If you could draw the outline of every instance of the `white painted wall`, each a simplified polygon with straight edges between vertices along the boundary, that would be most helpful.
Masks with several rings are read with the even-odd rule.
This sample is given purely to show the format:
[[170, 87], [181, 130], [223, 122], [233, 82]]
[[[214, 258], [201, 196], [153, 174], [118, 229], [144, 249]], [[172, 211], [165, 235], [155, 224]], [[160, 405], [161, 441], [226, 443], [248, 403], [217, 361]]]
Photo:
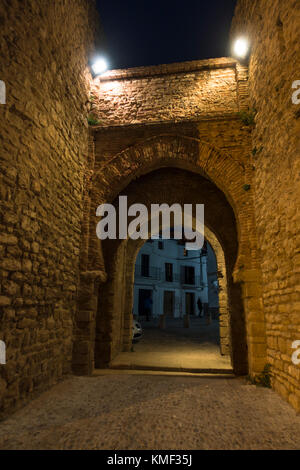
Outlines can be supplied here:
[[[134, 315], [138, 315], [139, 293], [139, 289], [150, 289], [152, 292], [152, 314], [155, 318], [163, 314], [164, 300], [164, 291], [173, 291], [175, 296], [174, 317], [181, 317], [185, 314], [186, 308], [186, 292], [194, 293], [194, 311], [197, 316], [199, 313], [197, 303], [199, 296], [203, 304], [208, 302], [207, 258], [205, 255], [200, 258], [200, 251], [192, 250], [187, 252], [188, 256], [184, 256], [184, 246], [178, 244], [176, 240], [159, 240], [163, 242], [163, 249], [158, 249], [158, 239], [144, 244], [137, 256], [134, 289], [134, 307], [133, 311]], [[195, 276], [196, 282], [195, 286], [189, 285], [181, 285], [180, 278], [181, 266], [193, 266], [195, 270]], [[141, 277], [137, 272], [137, 267], [141, 266], [142, 253], [150, 255], [150, 277]], [[165, 279], [165, 263], [173, 263], [173, 282], [167, 282]], [[151, 270], [154, 267], [158, 268], [160, 274], [158, 280]]]

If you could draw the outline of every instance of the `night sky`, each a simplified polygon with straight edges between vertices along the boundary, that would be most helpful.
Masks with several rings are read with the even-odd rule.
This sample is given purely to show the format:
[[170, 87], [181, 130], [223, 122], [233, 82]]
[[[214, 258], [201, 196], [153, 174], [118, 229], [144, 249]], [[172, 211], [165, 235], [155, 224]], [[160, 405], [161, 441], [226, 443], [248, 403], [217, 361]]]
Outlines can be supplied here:
[[97, 0], [98, 8], [105, 40], [103, 52], [107, 55], [110, 69], [159, 64], [220, 57], [229, 55], [229, 31], [236, 0], [101, 0]]

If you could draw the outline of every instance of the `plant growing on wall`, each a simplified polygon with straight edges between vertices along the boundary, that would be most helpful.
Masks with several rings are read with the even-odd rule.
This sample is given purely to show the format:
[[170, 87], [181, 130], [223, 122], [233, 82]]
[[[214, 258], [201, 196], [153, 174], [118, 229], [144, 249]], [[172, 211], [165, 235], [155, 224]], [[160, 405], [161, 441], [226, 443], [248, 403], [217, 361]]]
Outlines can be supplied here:
[[94, 110], [96, 106], [95, 107], [96, 96], [92, 94], [90, 94], [88, 104], [89, 104], [88, 108], [89, 112], [87, 119], [89, 125], [92, 126], [99, 125], [100, 123], [101, 122], [97, 119], [97, 115], [92, 111]]
[[257, 375], [253, 377], [248, 376], [248, 380], [251, 384], [268, 388], [271, 388], [271, 364], [267, 363], [264, 368], [261, 374]]
[[88, 123], [90, 126], [99, 125], [100, 123], [100, 122], [95, 115], [91, 113], [92, 114], [89, 114], [87, 119]]
[[237, 113], [238, 116], [243, 123], [245, 125], [254, 127], [255, 125], [255, 117], [257, 113], [256, 109], [252, 108], [254, 109], [248, 109], [248, 111], [241, 111]]
[[260, 148], [254, 147], [252, 150], [252, 154], [253, 156], [257, 155], [262, 152], [263, 148], [263, 146], [258, 147]]

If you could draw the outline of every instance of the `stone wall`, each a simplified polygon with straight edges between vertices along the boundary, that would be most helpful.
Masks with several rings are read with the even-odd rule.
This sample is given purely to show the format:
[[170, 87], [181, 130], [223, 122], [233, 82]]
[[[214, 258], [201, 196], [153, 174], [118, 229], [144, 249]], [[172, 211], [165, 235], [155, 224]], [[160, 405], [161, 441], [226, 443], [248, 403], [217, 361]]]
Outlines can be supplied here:
[[[121, 303], [121, 297], [115, 300], [121, 290], [114, 282], [117, 273], [123, 270], [115, 261], [118, 257], [110, 254], [105, 243], [101, 243], [96, 237], [95, 227], [99, 220], [95, 215], [98, 204], [112, 201], [134, 181], [155, 170], [162, 168], [177, 168], [202, 175], [213, 183], [212, 192], [222, 190], [235, 215], [235, 223], [238, 235], [238, 257], [226, 256], [230, 266], [228, 270], [229, 305], [230, 329], [232, 349], [242, 351], [239, 361], [235, 361], [235, 372], [257, 374], [262, 371], [266, 363], [265, 351], [266, 347], [264, 315], [262, 303], [260, 260], [257, 247], [253, 200], [253, 176], [254, 168], [251, 161], [251, 127], [241, 120], [240, 111], [248, 112], [248, 69], [232, 59], [223, 58], [166, 65], [111, 71], [95, 80], [92, 87], [93, 102], [92, 117], [99, 122], [94, 128], [94, 143], [93, 172], [88, 200], [86, 218], [90, 220], [83, 230], [84, 248], [82, 282], [83, 289], [79, 304], [79, 317], [86, 320], [78, 323], [76, 348], [76, 369], [78, 373], [92, 373], [95, 345], [94, 332], [96, 323], [96, 366], [106, 364], [119, 352], [121, 347], [119, 329], [130, 330], [130, 325], [126, 319], [122, 322], [120, 310], [118, 319], [114, 316]], [[130, 293], [131, 270], [126, 268], [126, 294], [125, 311], [131, 312], [129, 305], [132, 300]], [[92, 284], [88, 297], [85, 279], [93, 279], [97, 282], [107, 282], [99, 288], [98, 297]], [[210, 228], [216, 236], [221, 227], [229, 232], [232, 227], [220, 221]], [[167, 171], [161, 186], [169, 186]], [[248, 347], [248, 368], [243, 354]], [[245, 321], [247, 340], [241, 334]], [[185, 183], [187, 196], [189, 193], [189, 185], [186, 178]], [[122, 264], [131, 267], [132, 258]]]
[[258, 242], [262, 266], [263, 301], [266, 319], [267, 349], [267, 360], [272, 365], [273, 387], [297, 409], [300, 410], [300, 366], [292, 363], [292, 342], [300, 339], [300, 239], [299, 235], [300, 217], [299, 209], [300, 193], [300, 105], [292, 104], [292, 83], [296, 80], [300, 80], [300, 57], [299, 53], [300, 35], [300, 2], [296, 0], [239, 0], [232, 26], [232, 40], [240, 35], [249, 37], [252, 48], [249, 68], [250, 106], [257, 110], [255, 128], [252, 134], [252, 139], [254, 174], [254, 197]]
[[88, 144], [87, 105], [90, 79], [87, 63], [93, 42], [94, 17], [93, 2], [86, 0], [57, 0], [50, 2], [43, 0], [2, 0], [0, 10], [1, 35], [0, 40], [0, 79], [6, 83], [7, 105], [0, 105], [0, 186], [1, 196], [0, 219], [0, 259], [1, 279], [0, 302], [0, 339], [5, 341], [7, 349], [7, 365], [0, 365], [0, 413], [4, 413], [23, 402], [34, 392], [47, 388], [71, 369], [73, 325], [76, 302], [82, 209], [83, 178]]
[[[115, 273], [123, 270], [114, 263], [115, 255], [108, 250], [106, 241], [102, 243], [96, 238], [95, 227], [99, 220], [95, 215], [98, 205], [105, 202], [112, 202], [120, 192], [126, 193], [133, 181], [138, 180], [155, 169], [168, 168], [159, 187], [169, 187], [169, 175], [174, 167], [200, 174], [213, 183], [210, 190], [212, 194], [221, 190], [231, 205], [235, 215], [235, 222], [225, 222], [221, 216], [224, 212], [211, 208], [205, 218], [211, 213], [219, 214], [218, 219], [208, 227], [217, 235], [221, 229], [229, 235], [232, 226], [236, 225], [239, 243], [238, 248], [238, 257], [226, 253], [229, 265], [227, 282], [230, 290], [229, 303], [231, 321], [230, 330], [235, 350], [245, 350], [246, 342], [243, 338], [243, 324], [246, 316], [249, 369], [252, 374], [260, 373], [266, 363], [265, 354], [264, 322], [260, 288], [260, 264], [257, 251], [251, 190], [253, 169], [249, 163], [250, 145], [250, 129], [236, 116], [222, 119], [184, 122], [173, 124], [168, 123], [116, 126], [103, 129], [98, 127], [95, 134], [95, 169], [92, 179], [92, 188], [90, 194], [90, 225], [87, 229], [89, 241], [85, 264], [91, 276], [106, 269], [108, 279], [107, 283], [101, 286], [96, 321], [98, 325], [96, 336], [96, 366], [108, 364], [112, 357], [120, 351], [119, 332], [113, 328], [119, 324], [113, 316], [116, 312], [114, 298], [120, 295], [121, 288], [114, 285]], [[86, 319], [79, 336], [80, 361], [78, 370], [89, 370], [87, 366], [94, 351], [94, 340], [90, 332], [94, 330], [95, 317], [92, 302], [87, 305], [85, 301], [79, 307]], [[244, 360], [244, 355], [240, 354], [240, 365], [237, 360], [235, 364], [237, 373], [247, 373], [247, 365]], [[183, 178], [186, 196], [190, 194], [188, 178]], [[198, 189], [198, 202], [207, 203], [207, 196], [204, 201]], [[159, 194], [168, 200], [167, 195], [159, 190]], [[154, 199], [157, 191], [150, 197]], [[230, 154], [226, 149], [230, 146]], [[242, 293], [240, 282], [243, 286]]]
[[93, 91], [94, 99], [94, 113], [98, 120], [101, 127], [106, 126], [165, 122], [169, 121], [174, 122], [186, 120], [194, 120], [232, 116], [237, 113], [244, 104], [245, 94], [243, 84], [247, 79], [247, 71], [244, 67], [240, 67], [235, 60], [222, 58], [148, 67], [144, 67], [108, 72], [94, 81]]

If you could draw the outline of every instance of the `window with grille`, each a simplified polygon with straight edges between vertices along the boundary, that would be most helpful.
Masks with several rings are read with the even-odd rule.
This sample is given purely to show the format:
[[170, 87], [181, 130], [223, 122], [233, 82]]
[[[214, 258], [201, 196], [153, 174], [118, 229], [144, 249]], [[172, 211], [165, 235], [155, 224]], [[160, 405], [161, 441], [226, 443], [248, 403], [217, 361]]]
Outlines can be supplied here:
[[150, 256], [146, 254], [142, 254], [141, 259], [141, 275], [144, 277], [149, 277], [150, 275]]
[[194, 285], [195, 283], [195, 270], [193, 266], [183, 266], [182, 269], [182, 282], [185, 284]]
[[165, 263], [165, 280], [168, 282], [173, 282], [173, 264], [171, 263]]

